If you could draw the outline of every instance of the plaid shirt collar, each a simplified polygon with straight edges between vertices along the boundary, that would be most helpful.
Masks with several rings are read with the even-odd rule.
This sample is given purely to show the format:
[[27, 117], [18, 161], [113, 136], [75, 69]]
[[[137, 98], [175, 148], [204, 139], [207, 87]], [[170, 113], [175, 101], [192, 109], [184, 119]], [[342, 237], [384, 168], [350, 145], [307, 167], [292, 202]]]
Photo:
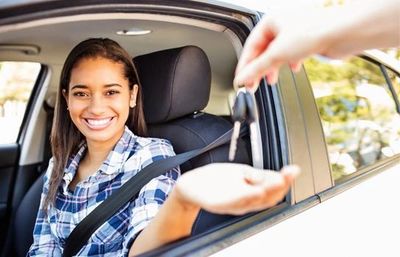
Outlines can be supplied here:
[[[129, 155], [130, 151], [126, 150], [132, 149], [132, 145], [136, 142], [138, 136], [134, 135], [126, 126], [124, 132], [122, 136], [108, 155], [106, 159], [102, 164], [99, 169], [96, 173], [102, 173], [107, 175], [111, 175], [119, 171], [119, 170], [125, 162]], [[68, 190], [68, 186], [74, 177], [80, 162], [80, 161], [86, 152], [87, 148], [86, 140], [80, 143], [79, 149], [77, 153], [71, 157], [65, 169], [63, 179], [63, 190], [65, 194]]]

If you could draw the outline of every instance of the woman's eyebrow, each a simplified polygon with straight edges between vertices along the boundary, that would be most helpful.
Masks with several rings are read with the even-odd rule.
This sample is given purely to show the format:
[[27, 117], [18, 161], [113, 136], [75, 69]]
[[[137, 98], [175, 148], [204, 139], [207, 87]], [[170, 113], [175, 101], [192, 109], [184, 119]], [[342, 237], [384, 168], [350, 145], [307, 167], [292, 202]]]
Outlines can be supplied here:
[[111, 83], [113, 84], [107, 84], [103, 86], [106, 88], [107, 88], [115, 86], [122, 87], [121, 85], [116, 83]]
[[[71, 88], [71, 90], [78, 89], [88, 89], [89, 87], [85, 85], [79, 84], [75, 85], [74, 84]], [[121, 85], [116, 83], [111, 83], [113, 84], [107, 84], [102, 87], [107, 88], [108, 88], [116, 86], [118, 87], [122, 87]]]
[[75, 85], [71, 87], [71, 90], [76, 89], [85, 89], [89, 88], [85, 85], [77, 84], [79, 85]]

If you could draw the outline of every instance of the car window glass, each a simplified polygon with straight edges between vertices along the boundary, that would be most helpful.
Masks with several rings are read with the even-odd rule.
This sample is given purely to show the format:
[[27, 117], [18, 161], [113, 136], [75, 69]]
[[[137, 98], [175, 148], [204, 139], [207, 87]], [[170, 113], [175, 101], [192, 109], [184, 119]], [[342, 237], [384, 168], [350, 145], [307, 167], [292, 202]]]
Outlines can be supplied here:
[[0, 144], [16, 142], [24, 114], [26, 109], [27, 103], [29, 99], [34, 85], [39, 73], [41, 65], [39, 63], [25, 62], [0, 62], [0, 131], [1, 135], [0, 140]]
[[305, 68], [311, 84], [318, 108], [325, 136], [333, 178], [339, 180], [361, 169], [400, 152], [400, 117], [396, 112], [395, 103], [389, 91], [383, 74], [378, 65], [358, 57], [354, 57], [345, 61], [332, 60], [319, 57], [313, 57], [305, 61]]
[[387, 73], [395, 91], [398, 97], [400, 98], [400, 77], [396, 73], [389, 69], [386, 69]]

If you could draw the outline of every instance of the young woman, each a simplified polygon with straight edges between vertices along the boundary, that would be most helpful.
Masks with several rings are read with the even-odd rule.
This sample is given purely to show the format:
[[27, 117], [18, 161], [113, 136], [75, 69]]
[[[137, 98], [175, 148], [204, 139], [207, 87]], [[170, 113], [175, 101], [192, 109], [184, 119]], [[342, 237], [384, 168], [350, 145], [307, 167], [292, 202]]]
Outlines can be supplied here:
[[[53, 155], [46, 173], [44, 186], [34, 232], [34, 242], [27, 256], [61, 256], [66, 239], [77, 224], [103, 201], [143, 168], [154, 161], [174, 155], [172, 147], [167, 140], [143, 137], [147, 133], [144, 119], [140, 85], [136, 70], [128, 53], [115, 42], [109, 39], [89, 39], [77, 45], [69, 54], [62, 70], [51, 139]], [[96, 231], [77, 255], [84, 256], [119, 256], [134, 255], [183, 237], [189, 235], [194, 221], [201, 207], [213, 212], [237, 214], [269, 207], [281, 199], [287, 191], [297, 170], [289, 168], [281, 174], [270, 172], [260, 172], [248, 166], [229, 164], [214, 164], [192, 171], [178, 179], [180, 172], [177, 167], [154, 179], [142, 188], [138, 198], [127, 204]], [[223, 181], [225, 194], [215, 193]], [[226, 181], [228, 171], [230, 180]], [[208, 190], [204, 193], [204, 184]]]

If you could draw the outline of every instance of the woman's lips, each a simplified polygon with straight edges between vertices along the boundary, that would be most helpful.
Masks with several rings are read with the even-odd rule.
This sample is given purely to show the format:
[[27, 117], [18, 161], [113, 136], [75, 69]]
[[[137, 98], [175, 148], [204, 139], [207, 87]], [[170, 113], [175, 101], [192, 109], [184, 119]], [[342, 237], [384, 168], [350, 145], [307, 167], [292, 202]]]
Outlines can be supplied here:
[[94, 119], [84, 118], [85, 122], [90, 129], [99, 130], [103, 129], [109, 126], [114, 118], [115, 117], [110, 117], [108, 118], [98, 119]]

